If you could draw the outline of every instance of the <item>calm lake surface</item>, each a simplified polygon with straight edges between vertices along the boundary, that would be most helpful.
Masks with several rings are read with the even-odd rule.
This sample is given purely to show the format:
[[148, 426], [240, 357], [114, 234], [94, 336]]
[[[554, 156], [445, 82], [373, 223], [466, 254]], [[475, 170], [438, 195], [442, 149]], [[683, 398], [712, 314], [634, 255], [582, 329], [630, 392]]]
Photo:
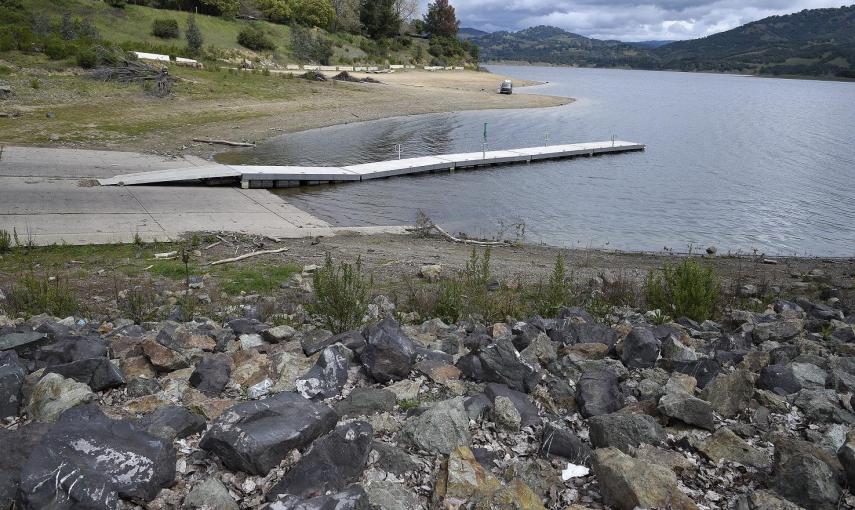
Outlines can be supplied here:
[[526, 241], [561, 246], [653, 251], [715, 245], [721, 253], [742, 251], [784, 255], [855, 256], [855, 83], [770, 79], [722, 75], [613, 70], [493, 66], [493, 72], [549, 83], [515, 91], [574, 97], [575, 104], [551, 109], [467, 112], [408, 117], [325, 128], [281, 137], [252, 150], [239, 152], [244, 163], [265, 164], [342, 165], [397, 158], [396, 144], [402, 144], [404, 157], [480, 150], [484, 122], [488, 123], [489, 150], [544, 145], [547, 133], [552, 144], [618, 139], [648, 144], [646, 152], [513, 166], [277, 191], [298, 206], [339, 225], [375, 225], [412, 224], [419, 208], [449, 230], [488, 237], [512, 223], [525, 223]]

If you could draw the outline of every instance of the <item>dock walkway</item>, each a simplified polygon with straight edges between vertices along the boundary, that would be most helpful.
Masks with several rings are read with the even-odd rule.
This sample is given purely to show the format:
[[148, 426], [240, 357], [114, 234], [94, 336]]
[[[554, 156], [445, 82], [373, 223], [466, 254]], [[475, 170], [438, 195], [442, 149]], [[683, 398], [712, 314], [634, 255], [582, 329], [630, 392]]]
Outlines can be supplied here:
[[240, 182], [242, 188], [277, 188], [313, 184], [367, 180], [387, 177], [499, 165], [530, 163], [543, 160], [560, 159], [645, 150], [644, 144], [622, 141], [597, 142], [561, 145], [409, 158], [337, 167], [231, 165], [214, 164], [189, 168], [170, 169], [128, 174], [98, 180], [102, 186], [122, 186], [179, 183], [199, 183], [212, 184], [232, 182]]

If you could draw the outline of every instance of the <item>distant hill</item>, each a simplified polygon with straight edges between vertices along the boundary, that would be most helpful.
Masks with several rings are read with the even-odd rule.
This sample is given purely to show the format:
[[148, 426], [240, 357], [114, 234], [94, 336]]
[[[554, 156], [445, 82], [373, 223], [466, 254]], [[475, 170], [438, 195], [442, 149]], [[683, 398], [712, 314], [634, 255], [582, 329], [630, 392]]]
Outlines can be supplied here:
[[724, 32], [699, 39], [673, 42], [653, 41], [630, 43], [592, 39], [553, 27], [541, 26], [512, 33], [500, 32], [473, 38], [472, 42], [480, 46], [482, 61], [519, 61], [579, 66], [735, 72], [762, 74], [855, 77], [855, 5], [841, 8], [805, 10], [794, 14], [770, 17]]
[[488, 32], [473, 28], [463, 27], [459, 29], [458, 36], [460, 39], [467, 40], [472, 38], [484, 36], [490, 34]]
[[676, 41], [670, 40], [650, 40], [648, 41], [627, 42], [627, 44], [634, 46], [645, 48], [657, 48]]
[[539, 26], [516, 32], [502, 31], [470, 39], [481, 48], [481, 61], [519, 61], [568, 65], [604, 67], [627, 66], [655, 66], [658, 62], [644, 49], [617, 41], [603, 41], [589, 38], [549, 26]]

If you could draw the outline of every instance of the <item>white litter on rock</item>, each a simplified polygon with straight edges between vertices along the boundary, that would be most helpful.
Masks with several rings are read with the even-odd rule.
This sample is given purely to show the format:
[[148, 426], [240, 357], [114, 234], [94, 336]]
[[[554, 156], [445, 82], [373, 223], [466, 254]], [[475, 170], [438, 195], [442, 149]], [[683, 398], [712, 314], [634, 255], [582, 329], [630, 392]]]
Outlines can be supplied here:
[[589, 468], [581, 465], [576, 465], [568, 462], [566, 469], [562, 471], [562, 480], [566, 481], [572, 478], [587, 476], [590, 472]]

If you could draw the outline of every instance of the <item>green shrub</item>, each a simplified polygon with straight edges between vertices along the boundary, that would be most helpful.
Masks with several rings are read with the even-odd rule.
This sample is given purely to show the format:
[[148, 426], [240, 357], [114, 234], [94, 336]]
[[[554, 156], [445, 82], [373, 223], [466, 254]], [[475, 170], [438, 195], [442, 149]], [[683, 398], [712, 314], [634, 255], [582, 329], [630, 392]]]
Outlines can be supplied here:
[[46, 39], [43, 45], [43, 53], [53, 60], [59, 60], [67, 58], [75, 54], [76, 52], [76, 47], [71, 43], [56, 36], [49, 37], [51, 38]]
[[713, 269], [708, 267], [702, 267], [696, 260], [688, 259], [675, 266], [669, 264], [665, 265], [661, 274], [655, 274], [652, 270], [648, 273], [646, 284], [646, 301], [649, 309], [659, 309], [676, 317], [684, 316], [699, 322], [711, 318], [714, 314], [719, 293], [720, 285], [718, 278]]
[[309, 310], [322, 317], [326, 328], [336, 333], [340, 333], [354, 329], [362, 325], [366, 312], [372, 281], [362, 274], [362, 266], [360, 258], [354, 265], [342, 262], [337, 268], [333, 263], [331, 255], [327, 253], [324, 266], [315, 273], [314, 282], [315, 302], [309, 306]]
[[12, 243], [12, 239], [11, 235], [8, 231], [4, 230], [0, 230], [0, 254], [5, 253], [11, 251]]
[[274, 43], [268, 36], [262, 28], [255, 26], [247, 26], [240, 30], [237, 40], [239, 44], [249, 49], [256, 51], [273, 51], [276, 47]]
[[152, 31], [152, 35], [165, 39], [169, 39], [178, 38], [180, 34], [179, 26], [177, 20], [169, 18], [162, 18], [153, 20]]
[[551, 274], [548, 281], [545, 285], [541, 282], [539, 286], [539, 291], [536, 297], [538, 313], [547, 316], [552, 316], [561, 308], [572, 304], [573, 298], [572, 282], [573, 278], [572, 271], [568, 278], [565, 262], [563, 255], [558, 254]]
[[57, 278], [52, 279], [45, 275], [38, 275], [31, 273], [21, 277], [17, 282], [13, 283], [7, 296], [9, 307], [13, 314], [22, 314], [30, 316], [46, 313], [53, 316], [62, 317], [72, 315], [80, 309], [74, 292], [67, 279]]
[[489, 289], [491, 278], [490, 262], [491, 258], [491, 250], [488, 245], [482, 256], [478, 254], [477, 250], [473, 247], [465, 267], [456, 277], [441, 282], [437, 298], [436, 311], [437, 315], [446, 320], [454, 322], [471, 315], [479, 315], [486, 320], [495, 316], [497, 309], [497, 302], [490, 296]]
[[127, 0], [106, 0], [106, 3], [111, 6], [117, 8], [124, 8], [127, 4]]
[[158, 308], [157, 303], [157, 294], [152, 283], [148, 281], [137, 284], [132, 284], [129, 288], [122, 292], [117, 293], [116, 299], [118, 308], [121, 312], [123, 317], [133, 320], [136, 325], [148, 321], [156, 320]]
[[78, 66], [85, 69], [90, 69], [94, 68], [98, 65], [99, 61], [97, 53], [93, 49], [89, 48], [85, 48], [80, 50], [77, 55], [76, 60]]

